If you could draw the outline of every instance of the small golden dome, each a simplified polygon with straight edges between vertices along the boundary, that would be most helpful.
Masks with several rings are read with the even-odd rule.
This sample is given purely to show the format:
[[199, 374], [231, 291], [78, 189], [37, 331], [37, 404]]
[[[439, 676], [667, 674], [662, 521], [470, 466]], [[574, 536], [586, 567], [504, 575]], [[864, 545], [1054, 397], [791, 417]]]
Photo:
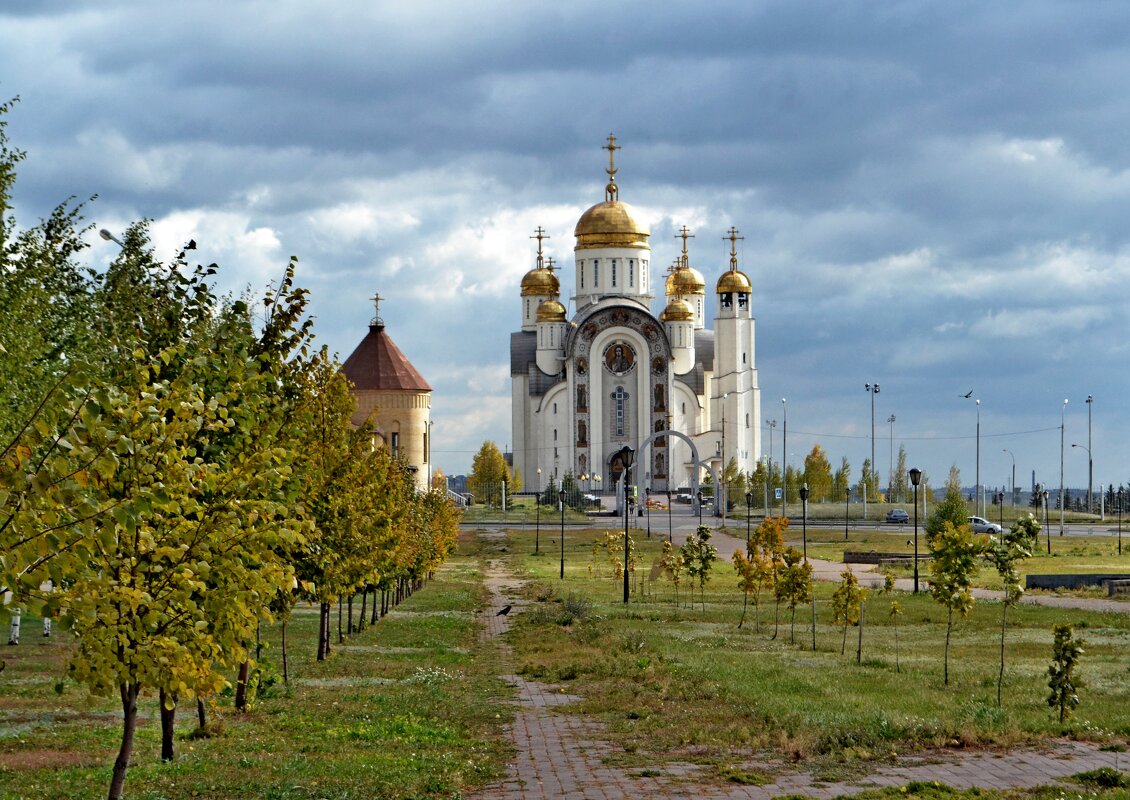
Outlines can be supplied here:
[[681, 296], [705, 293], [705, 279], [701, 272], [689, 266], [682, 266], [670, 273], [666, 281], [666, 296]]
[[644, 249], [648, 247], [649, 228], [636, 220], [630, 206], [617, 200], [607, 200], [591, 207], [582, 214], [575, 228], [576, 250], [610, 247], [618, 247]]
[[694, 317], [694, 312], [690, 305], [684, 301], [680, 300], [672, 300], [661, 314], [659, 318], [661, 322], [693, 321]]
[[751, 293], [752, 287], [750, 280], [743, 272], [735, 269], [730, 269], [722, 274], [718, 280], [716, 286], [716, 290], [718, 294], [731, 293]]
[[533, 269], [526, 273], [521, 282], [521, 296], [537, 296], [558, 295], [560, 291], [559, 279], [554, 275], [552, 270], [545, 268], [539, 267]]
[[566, 322], [566, 309], [561, 303], [555, 300], [548, 300], [543, 302], [538, 306], [537, 313], [537, 322]]

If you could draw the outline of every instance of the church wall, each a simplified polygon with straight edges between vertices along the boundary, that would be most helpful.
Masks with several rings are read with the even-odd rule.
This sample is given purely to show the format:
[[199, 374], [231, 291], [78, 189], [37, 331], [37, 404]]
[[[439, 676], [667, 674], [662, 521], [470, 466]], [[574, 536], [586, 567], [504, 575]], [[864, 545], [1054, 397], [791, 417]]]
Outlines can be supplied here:
[[353, 390], [357, 405], [351, 419], [355, 425], [361, 425], [366, 419], [371, 419], [385, 446], [395, 447], [410, 465], [416, 467], [415, 482], [420, 489], [427, 489], [431, 470], [426, 449], [430, 450], [431, 443], [425, 441], [429, 431], [431, 396], [430, 392], [375, 390]]

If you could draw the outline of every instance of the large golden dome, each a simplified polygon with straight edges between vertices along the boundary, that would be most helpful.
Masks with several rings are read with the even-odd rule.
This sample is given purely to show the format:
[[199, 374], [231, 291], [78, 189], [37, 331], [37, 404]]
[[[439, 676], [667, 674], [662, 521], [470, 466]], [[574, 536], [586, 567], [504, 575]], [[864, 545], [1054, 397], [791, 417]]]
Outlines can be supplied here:
[[594, 205], [582, 214], [575, 228], [576, 250], [610, 247], [618, 247], [642, 249], [647, 248], [650, 231], [647, 226], [637, 221], [630, 206], [615, 199], [611, 199]]
[[537, 313], [537, 322], [566, 322], [566, 309], [561, 303], [555, 300], [548, 300], [543, 302], [538, 306]]
[[672, 300], [661, 314], [659, 318], [661, 322], [690, 321], [694, 319], [694, 312], [690, 305], [684, 301], [680, 300]]
[[537, 267], [526, 273], [521, 282], [521, 296], [539, 296], [558, 295], [560, 291], [559, 280], [549, 268]]
[[689, 266], [681, 266], [668, 275], [666, 282], [666, 295], [670, 297], [705, 293], [705, 279], [701, 272]]
[[752, 287], [750, 280], [743, 272], [732, 268], [721, 275], [716, 284], [716, 291], [719, 294], [730, 293], [751, 293]]

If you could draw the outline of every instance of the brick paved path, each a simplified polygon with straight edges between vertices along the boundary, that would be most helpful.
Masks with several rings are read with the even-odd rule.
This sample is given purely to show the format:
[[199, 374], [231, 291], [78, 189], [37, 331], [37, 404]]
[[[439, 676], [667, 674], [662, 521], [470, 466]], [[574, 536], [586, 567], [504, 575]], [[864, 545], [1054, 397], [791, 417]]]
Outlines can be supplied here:
[[[483, 800], [576, 800], [634, 798], [695, 798], [699, 800], [753, 799], [765, 800], [787, 794], [829, 799], [873, 788], [902, 785], [912, 781], [936, 781], [958, 788], [1025, 788], [1053, 782], [1076, 773], [1103, 767], [1130, 770], [1130, 755], [1099, 751], [1094, 745], [1062, 741], [1046, 749], [1014, 751], [1007, 754], [943, 752], [901, 758], [895, 765], [885, 766], [854, 782], [820, 783], [809, 772], [786, 763], [750, 763], [743, 766], [773, 775], [772, 782], [759, 786], [720, 784], [702, 767], [689, 763], [665, 762], [648, 769], [611, 767], [603, 763], [604, 757], [617, 751], [603, 737], [600, 723], [553, 709], [579, 699], [560, 688], [510, 674], [501, 676], [516, 687], [516, 715], [508, 730], [517, 752], [506, 779], [471, 796]], [[485, 640], [497, 639], [509, 628], [511, 616], [496, 613], [507, 604], [514, 606], [511, 615], [521, 613], [521, 601], [512, 594], [522, 582], [505, 571], [501, 560], [487, 562], [486, 584], [492, 593], [492, 602], [481, 637]], [[502, 663], [513, 666], [509, 647], [502, 643]]]

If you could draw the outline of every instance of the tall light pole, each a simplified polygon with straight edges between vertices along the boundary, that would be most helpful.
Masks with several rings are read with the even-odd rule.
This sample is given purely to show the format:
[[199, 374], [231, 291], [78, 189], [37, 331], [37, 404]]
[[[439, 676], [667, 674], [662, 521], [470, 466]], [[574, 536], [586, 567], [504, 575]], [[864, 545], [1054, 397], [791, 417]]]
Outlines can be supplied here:
[[1121, 522], [1123, 501], [1124, 494], [1121, 485], [1117, 493], [1118, 509], [1118, 555], [1121, 556], [1122, 552]]
[[630, 471], [634, 458], [634, 450], [629, 446], [624, 446], [618, 454], [623, 470], [624, 492], [624, 556], [623, 571], [624, 575], [623, 592], [623, 601], [625, 605], [629, 602], [630, 577], [629, 572], [630, 549], [629, 526], [629, 515]]
[[[806, 533], [807, 521], [807, 502], [809, 495], [808, 483], [804, 483], [799, 490], [802, 503], [802, 537], [804, 562], [807, 566], [807, 537]], [[814, 592], [810, 592], [812, 612], [812, 647], [814, 652], [816, 648], [815, 631], [816, 620]]]
[[751, 491], [747, 491], [746, 494], [747, 512], [746, 519], [746, 527], [747, 557], [752, 557], [752, 549], [750, 527], [750, 518], [753, 499], [753, 495]]
[[1064, 399], [1061, 409], [1061, 442], [1060, 487], [1060, 536], [1064, 536], [1065, 495], [1064, 482], [1064, 455], [1065, 433], [1065, 411], [1068, 404], [1068, 399]]
[[916, 468], [909, 469], [909, 475], [914, 491], [914, 566], [913, 570], [914, 574], [914, 586], [913, 590], [915, 594], [919, 592], [918, 533], [918, 489], [922, 475], [922, 471]]
[[1016, 489], [1015, 466], [1015, 458], [1013, 454], [1009, 449], [1005, 448], [1002, 452], [1009, 454], [1012, 461], [1012, 474], [1009, 490], [1010, 504], [1014, 506], [1016, 505], [1016, 500], [1015, 493]]
[[726, 520], [728, 500], [728, 496], [726, 478], [726, 469], [727, 465], [726, 454], [726, 403], [729, 393], [722, 394], [722, 413], [721, 420], [722, 424], [721, 455], [721, 470], [719, 476], [719, 481], [722, 497], [721, 503], [722, 527], [726, 528]]
[[769, 430], [769, 458], [766, 477], [765, 488], [765, 514], [769, 517], [769, 486], [771, 482], [772, 460], [773, 433], [777, 425], [776, 420], [766, 420], [766, 425]]
[[1092, 441], [1091, 436], [1092, 429], [1091, 424], [1091, 414], [1093, 402], [1093, 396], [1089, 394], [1086, 400], [1088, 408], [1088, 488], [1087, 510], [1089, 514], [1093, 514], [1093, 462], [1091, 452]]
[[562, 488], [558, 493], [560, 509], [560, 518], [561, 522], [560, 535], [560, 572], [559, 576], [563, 581], [564, 575], [564, 530], [565, 508], [566, 491]]
[[[1091, 457], [1090, 448], [1086, 446], [1079, 444], [1072, 443], [1072, 448], [1077, 448], [1086, 449], [1088, 456], [1088, 462], [1090, 465]], [[1090, 491], [1088, 494], [1088, 512], [1090, 512]]]
[[536, 516], [535, 555], [539, 555], [540, 539], [540, 521], [541, 481], [542, 471], [540, 467], [536, 469], [537, 479], [537, 484], [538, 490], [535, 498]]
[[870, 472], [867, 483], [870, 483], [870, 479], [875, 475], [876, 468], [875, 457], [875, 395], [879, 394], [880, 388], [878, 383], [872, 384], [865, 384], [865, 390], [870, 394], [871, 414], [871, 451]]
[[980, 478], [980, 408], [981, 402], [979, 398], [975, 400], [976, 410], [976, 442], [975, 465], [975, 513], [983, 516], [982, 500]]
[[890, 424], [889, 451], [888, 493], [888, 502], [892, 502], [894, 471], [893, 448], [893, 430], [896, 419], [895, 415], [891, 414], [886, 421]]
[[782, 473], [782, 517], [786, 516], [787, 498], [787, 438], [787, 402], [786, 398], [782, 398], [783, 418]]

